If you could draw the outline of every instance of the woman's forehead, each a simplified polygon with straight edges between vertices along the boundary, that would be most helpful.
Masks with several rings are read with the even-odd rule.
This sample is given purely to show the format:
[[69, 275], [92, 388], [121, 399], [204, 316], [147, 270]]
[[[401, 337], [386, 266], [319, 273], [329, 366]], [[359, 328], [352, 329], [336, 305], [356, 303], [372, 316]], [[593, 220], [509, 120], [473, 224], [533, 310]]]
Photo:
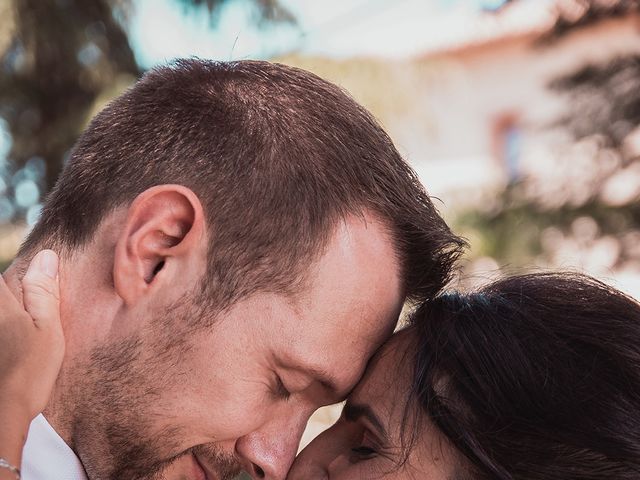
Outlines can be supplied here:
[[395, 382], [401, 377], [408, 381], [412, 370], [412, 364], [415, 359], [416, 345], [415, 329], [409, 327], [398, 331], [391, 336], [378, 350], [369, 363], [367, 370], [363, 378], [364, 381], [367, 376], [378, 377], [382, 380], [388, 373], [390, 376], [389, 380]]
[[[407, 446], [410, 450], [403, 467], [407, 472], [421, 472], [421, 477], [426, 476], [437, 480], [449, 478], [455, 464], [455, 456], [451, 447], [438, 430], [427, 417], [423, 416], [421, 410], [415, 410], [416, 405], [413, 401], [413, 378], [415, 355], [417, 346], [415, 329], [409, 328], [398, 332], [380, 348], [370, 363], [363, 379], [349, 397], [348, 402], [359, 407], [370, 408], [371, 412], [380, 420], [389, 436], [391, 451], [402, 452]], [[418, 428], [419, 434], [409, 442], [406, 436], [415, 433], [415, 422], [419, 422]]]
[[393, 335], [378, 351], [370, 361], [363, 377], [359, 383], [354, 389], [349, 397], [349, 401], [369, 404], [373, 408], [381, 410], [380, 414], [384, 416], [396, 414], [394, 406], [405, 405], [405, 401], [398, 401], [398, 399], [406, 399], [411, 390], [411, 378], [413, 371], [412, 364], [415, 357], [414, 352], [415, 344], [413, 331], [407, 330], [401, 330]]

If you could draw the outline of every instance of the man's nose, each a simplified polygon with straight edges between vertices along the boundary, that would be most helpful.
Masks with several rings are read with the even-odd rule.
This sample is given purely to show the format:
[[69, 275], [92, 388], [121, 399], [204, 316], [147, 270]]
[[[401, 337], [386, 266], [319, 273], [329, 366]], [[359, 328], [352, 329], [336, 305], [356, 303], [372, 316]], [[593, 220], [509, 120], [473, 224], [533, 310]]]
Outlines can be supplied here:
[[306, 423], [306, 417], [301, 417], [296, 420], [279, 425], [274, 422], [259, 431], [253, 432], [239, 439], [236, 444], [236, 451], [242, 462], [245, 470], [254, 480], [285, 480], [295, 457]]

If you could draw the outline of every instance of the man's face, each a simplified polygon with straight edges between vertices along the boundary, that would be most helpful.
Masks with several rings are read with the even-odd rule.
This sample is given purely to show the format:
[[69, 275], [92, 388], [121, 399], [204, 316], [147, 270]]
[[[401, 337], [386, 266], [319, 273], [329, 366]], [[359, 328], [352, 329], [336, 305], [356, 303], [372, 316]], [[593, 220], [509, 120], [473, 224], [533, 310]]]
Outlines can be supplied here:
[[188, 329], [189, 321], [204, 313], [190, 301], [188, 291], [169, 308], [160, 298], [155, 313], [140, 330], [97, 347], [78, 374], [83, 376], [83, 391], [76, 394], [79, 400], [73, 434], [75, 447], [92, 480], [161, 478], [230, 479], [243, 469], [255, 478], [284, 479], [292, 462], [309, 415], [320, 406], [343, 400], [359, 379], [371, 355], [392, 332], [403, 301], [399, 268], [391, 241], [379, 221], [353, 217], [340, 224], [322, 257], [310, 268], [308, 285], [294, 298], [276, 293], [259, 293], [240, 301], [220, 316], [212, 328]]

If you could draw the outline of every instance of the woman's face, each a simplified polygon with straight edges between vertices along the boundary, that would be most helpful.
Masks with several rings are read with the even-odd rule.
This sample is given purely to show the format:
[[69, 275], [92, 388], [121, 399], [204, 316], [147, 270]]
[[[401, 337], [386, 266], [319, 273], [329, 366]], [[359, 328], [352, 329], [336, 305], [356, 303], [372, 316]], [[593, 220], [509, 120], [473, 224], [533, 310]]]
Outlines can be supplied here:
[[411, 355], [406, 355], [407, 349], [412, 348], [411, 331], [404, 331], [395, 335], [378, 353], [372, 360], [364, 377], [349, 397], [338, 422], [318, 437], [300, 453], [289, 473], [288, 480], [347, 479], [416, 479], [445, 480], [452, 477], [454, 463], [451, 448], [431, 423], [423, 419], [408, 456], [402, 447], [403, 422], [405, 435], [412, 434], [414, 416], [410, 415], [405, 419], [405, 408], [410, 389]]

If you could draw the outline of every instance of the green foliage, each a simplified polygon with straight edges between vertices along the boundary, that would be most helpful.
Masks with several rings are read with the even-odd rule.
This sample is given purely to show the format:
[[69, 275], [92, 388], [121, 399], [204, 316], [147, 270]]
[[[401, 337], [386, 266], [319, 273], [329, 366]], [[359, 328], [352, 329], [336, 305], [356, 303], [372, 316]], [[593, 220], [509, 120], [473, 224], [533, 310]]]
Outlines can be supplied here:
[[[634, 202], [620, 206], [607, 205], [595, 197], [583, 204], [578, 206], [567, 204], [552, 208], [548, 208], [528, 198], [523, 191], [524, 182], [508, 186], [497, 198], [491, 210], [471, 209], [462, 212], [454, 219], [454, 229], [471, 240], [473, 257], [490, 257], [496, 259], [499, 264], [520, 267], [530, 266], [538, 258], [549, 254], [542, 245], [542, 233], [549, 228], [555, 228], [567, 236], [573, 236], [572, 228], [577, 220], [583, 218], [592, 219], [598, 227], [599, 236], [611, 235], [617, 236], [640, 229], [640, 204]], [[632, 259], [633, 253], [622, 250], [621, 262]]]

